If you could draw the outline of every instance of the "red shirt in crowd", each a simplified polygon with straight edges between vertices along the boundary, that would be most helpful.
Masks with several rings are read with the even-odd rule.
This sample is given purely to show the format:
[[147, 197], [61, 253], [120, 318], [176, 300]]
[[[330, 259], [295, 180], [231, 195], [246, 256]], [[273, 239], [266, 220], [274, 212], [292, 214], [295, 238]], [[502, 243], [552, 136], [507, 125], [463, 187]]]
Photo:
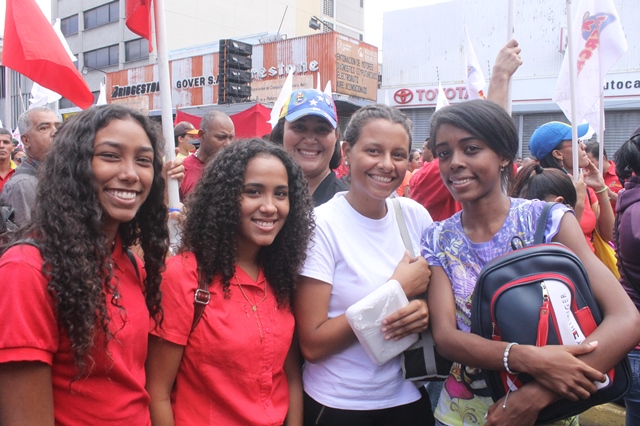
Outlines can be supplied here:
[[426, 163], [419, 169], [414, 172], [410, 182], [410, 198], [422, 204], [428, 211], [434, 222], [444, 220], [450, 217], [455, 213], [461, 210], [461, 206], [453, 197], [442, 181], [439, 170], [439, 160], [435, 158], [432, 162]]
[[184, 202], [186, 198], [193, 190], [202, 176], [205, 166], [205, 165], [195, 154], [187, 157], [183, 160], [184, 174], [184, 178], [180, 187], [180, 199]]
[[[67, 334], [59, 329], [55, 304], [47, 288], [48, 281], [42, 273], [43, 260], [38, 249], [29, 245], [17, 245], [9, 249], [0, 259], [0, 271], [2, 290], [0, 301], [0, 316], [3, 325], [0, 329], [0, 363], [27, 361], [41, 362], [51, 366], [55, 425], [150, 425], [149, 397], [145, 389], [145, 375], [144, 366], [147, 353], [147, 343], [149, 316], [143, 293], [142, 284], [130, 260], [117, 240], [113, 256], [113, 274], [112, 283], [118, 290], [120, 307], [112, 305], [112, 295], [107, 296], [107, 311], [110, 318], [109, 327], [114, 336], [107, 344], [105, 352], [103, 333], [98, 332], [91, 353], [96, 364], [86, 377], [75, 380], [78, 371], [74, 363]], [[142, 264], [138, 261], [138, 270], [143, 274]]]
[[[176, 344], [185, 346], [171, 398], [173, 413], [176, 426], [209, 425], [283, 425], [289, 406], [289, 389], [283, 366], [293, 339], [294, 319], [289, 307], [279, 307], [272, 287], [267, 283], [262, 269], [256, 282], [236, 265], [236, 276], [231, 280], [230, 298], [225, 298], [221, 280], [215, 280], [210, 286], [211, 299], [195, 329], [191, 332], [194, 310], [194, 294], [198, 286], [195, 254], [187, 252], [168, 259], [162, 283], [164, 319], [162, 328], [150, 332]], [[257, 313], [261, 328], [260, 332], [252, 307], [241, 291], [238, 282], [253, 304], [263, 299], [266, 287], [266, 299], [257, 305]]]

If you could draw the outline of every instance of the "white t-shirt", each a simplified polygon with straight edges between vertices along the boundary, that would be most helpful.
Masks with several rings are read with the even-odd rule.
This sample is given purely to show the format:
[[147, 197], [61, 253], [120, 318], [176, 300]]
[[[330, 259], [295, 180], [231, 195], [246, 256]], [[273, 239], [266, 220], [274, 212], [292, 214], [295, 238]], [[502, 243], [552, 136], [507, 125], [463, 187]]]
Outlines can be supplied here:
[[[355, 211], [344, 197], [345, 191], [337, 194], [328, 202], [315, 209], [316, 219], [315, 236], [307, 251], [307, 257], [301, 275], [319, 280], [333, 285], [329, 304], [328, 317], [333, 318], [343, 314], [347, 308], [387, 282], [405, 252], [391, 201], [387, 199], [387, 213], [384, 218], [376, 220], [365, 217]], [[381, 366], [376, 365], [367, 355], [360, 343], [356, 342], [349, 347], [316, 363], [307, 362], [303, 374], [304, 390], [319, 403], [333, 408], [353, 410], [367, 410], [388, 408], [410, 403], [419, 399], [420, 395], [414, 384], [403, 380], [399, 355]], [[422, 233], [432, 222], [430, 215], [423, 206], [408, 198], [399, 198], [415, 252], [419, 254], [419, 244]]]

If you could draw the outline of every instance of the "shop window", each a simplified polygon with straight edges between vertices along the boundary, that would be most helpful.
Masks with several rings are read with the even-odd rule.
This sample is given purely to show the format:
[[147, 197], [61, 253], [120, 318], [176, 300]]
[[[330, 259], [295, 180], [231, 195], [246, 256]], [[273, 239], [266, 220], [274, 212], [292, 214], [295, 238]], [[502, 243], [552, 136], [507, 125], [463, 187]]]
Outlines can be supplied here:
[[145, 59], [149, 58], [148, 45], [148, 40], [141, 38], [135, 40], [129, 41], [125, 43], [125, 61], [127, 62]]
[[118, 44], [90, 51], [84, 53], [84, 65], [91, 68], [97, 68], [97, 69], [113, 65], [117, 65], [119, 61]]
[[84, 28], [85, 30], [100, 26], [112, 22], [119, 20], [119, 1], [115, 1], [84, 12]]
[[76, 14], [69, 17], [62, 19], [60, 23], [61, 30], [62, 34], [66, 36], [78, 33], [78, 15]]

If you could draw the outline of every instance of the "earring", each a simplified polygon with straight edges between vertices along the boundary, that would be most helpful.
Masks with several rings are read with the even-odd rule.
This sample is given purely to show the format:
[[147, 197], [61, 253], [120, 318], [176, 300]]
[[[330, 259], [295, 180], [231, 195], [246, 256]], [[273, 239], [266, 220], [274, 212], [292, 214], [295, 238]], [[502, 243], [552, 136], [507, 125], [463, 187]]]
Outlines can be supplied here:
[[504, 172], [505, 168], [504, 164], [503, 166], [502, 164], [500, 167], [500, 172]]
[[348, 166], [349, 164], [347, 160], [345, 160], [344, 163], [345, 166]]

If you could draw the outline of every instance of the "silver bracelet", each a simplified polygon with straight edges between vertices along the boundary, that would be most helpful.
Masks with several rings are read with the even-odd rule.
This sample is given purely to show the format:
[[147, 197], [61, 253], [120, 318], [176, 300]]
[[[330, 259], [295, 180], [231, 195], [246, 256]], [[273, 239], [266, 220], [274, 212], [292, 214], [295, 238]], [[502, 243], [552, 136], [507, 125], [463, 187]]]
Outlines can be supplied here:
[[513, 375], [517, 374], [519, 374], [509, 369], [508, 360], [509, 354], [511, 349], [513, 345], [518, 345], [518, 343], [514, 342], [508, 344], [504, 352], [503, 357], [503, 364], [505, 369], [508, 373]]

